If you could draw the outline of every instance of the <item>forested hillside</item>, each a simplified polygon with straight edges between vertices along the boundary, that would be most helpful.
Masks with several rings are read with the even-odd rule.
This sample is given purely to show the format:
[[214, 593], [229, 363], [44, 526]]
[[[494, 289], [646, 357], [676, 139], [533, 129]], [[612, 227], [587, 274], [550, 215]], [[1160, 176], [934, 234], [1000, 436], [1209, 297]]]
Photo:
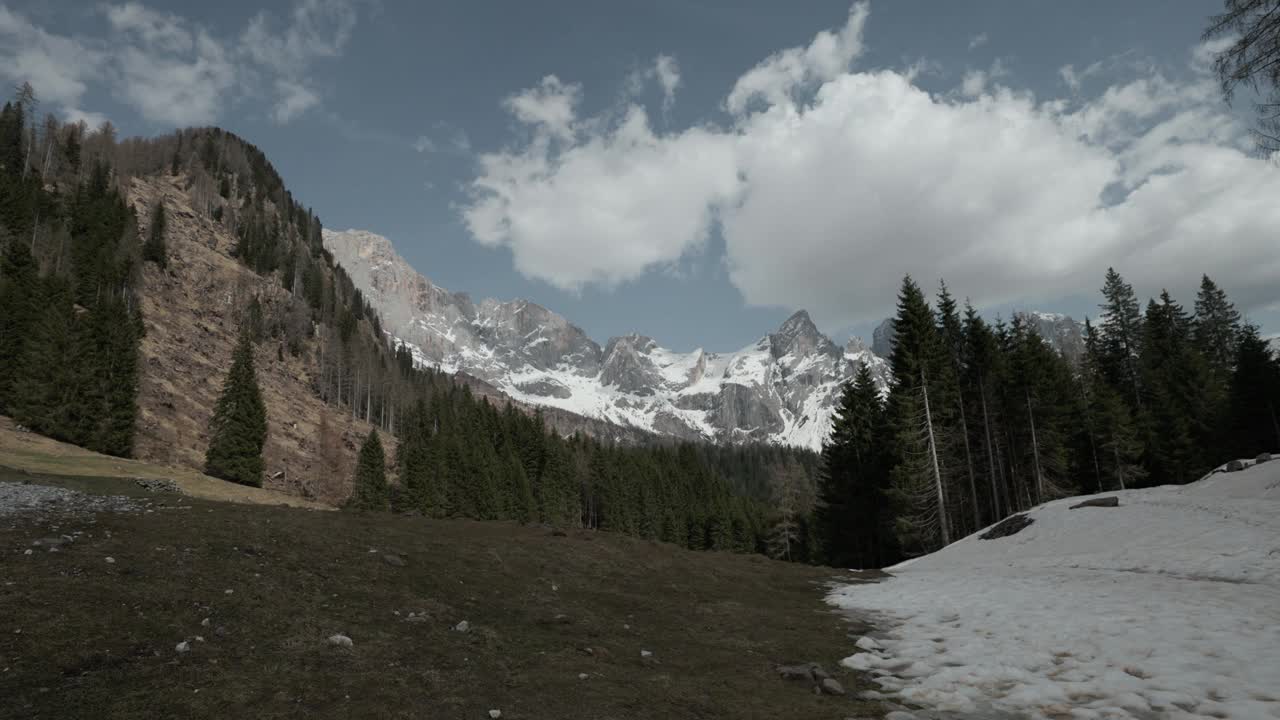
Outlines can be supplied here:
[[1280, 450], [1280, 363], [1216, 284], [1205, 275], [1190, 312], [1165, 292], [1142, 308], [1132, 287], [1114, 270], [1106, 272], [1098, 323], [1087, 322], [1083, 363], [1074, 367], [1018, 316], [990, 325], [967, 304], [962, 312], [944, 284], [932, 308], [919, 286], [907, 277], [899, 293], [892, 361], [894, 379], [887, 397], [882, 399], [865, 372], [846, 388], [829, 442], [824, 448], [818, 523], [827, 561], [864, 567], [889, 565], [902, 557], [931, 551], [1012, 514], [1064, 495], [1193, 482], [1227, 459]]
[[[382, 429], [394, 479], [382, 506], [444, 517], [505, 518], [614, 530], [702, 548], [765, 551], [775, 524], [785, 527], [785, 540], [774, 552], [795, 559], [817, 558], [802, 502], [812, 506], [816, 455], [780, 448], [725, 449], [687, 445], [619, 446], [578, 436], [562, 438], [541, 415], [478, 397], [451, 378], [414, 366], [406, 350], [389, 347], [377, 316], [319, 242], [321, 221], [287, 192], [281, 178], [258, 148], [217, 128], [186, 129], [160, 138], [118, 140], [109, 123], [95, 129], [50, 118], [33, 127], [34, 91], [28, 91], [6, 105], [0, 120], [0, 251], [0, 410], [32, 430], [100, 451], [220, 473], [224, 467], [209, 458], [211, 427], [238, 340], [247, 337], [267, 423], [260, 461], [228, 478], [339, 504], [351, 496], [358, 444], [374, 428]], [[778, 497], [790, 498], [783, 513], [774, 512]]]

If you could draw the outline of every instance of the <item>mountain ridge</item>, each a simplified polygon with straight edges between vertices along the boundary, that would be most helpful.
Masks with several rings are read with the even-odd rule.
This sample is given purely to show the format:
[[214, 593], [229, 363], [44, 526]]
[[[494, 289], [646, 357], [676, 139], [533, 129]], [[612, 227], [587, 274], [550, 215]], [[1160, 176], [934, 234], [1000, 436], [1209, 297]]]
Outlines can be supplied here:
[[[323, 242], [384, 319], [386, 331], [396, 343], [406, 344], [417, 363], [471, 376], [520, 403], [562, 410], [627, 428], [683, 439], [717, 442], [767, 442], [819, 449], [827, 436], [842, 385], [851, 380], [859, 365], [867, 364], [882, 391], [887, 389], [890, 373], [887, 360], [894, 338], [891, 318], [875, 328], [871, 347], [855, 335], [842, 347], [819, 330], [806, 310], [797, 310], [777, 328], [738, 350], [723, 352], [670, 350], [648, 335], [633, 333], [611, 337], [601, 344], [562, 315], [529, 300], [473, 299], [469, 293], [450, 291], [433, 283], [399, 255], [389, 238], [364, 230], [323, 230]], [[1017, 312], [1018, 317], [1074, 362], [1084, 350], [1080, 323], [1058, 313]]]
[[819, 330], [806, 310], [797, 311], [772, 332], [733, 352], [711, 352], [701, 348], [686, 352], [668, 350], [651, 337], [635, 333], [611, 337], [602, 345], [564, 317], [530, 300], [473, 300], [469, 294], [439, 287], [406, 263], [388, 239], [370, 231], [324, 231], [324, 243], [383, 317], [386, 330], [397, 342], [408, 346], [416, 362], [474, 376], [523, 403], [553, 407], [623, 426], [683, 439], [719, 442], [770, 442], [818, 449], [826, 435], [842, 384], [851, 378], [859, 364], [868, 364], [882, 389], [888, 385], [888, 364], [855, 338], [842, 348]]

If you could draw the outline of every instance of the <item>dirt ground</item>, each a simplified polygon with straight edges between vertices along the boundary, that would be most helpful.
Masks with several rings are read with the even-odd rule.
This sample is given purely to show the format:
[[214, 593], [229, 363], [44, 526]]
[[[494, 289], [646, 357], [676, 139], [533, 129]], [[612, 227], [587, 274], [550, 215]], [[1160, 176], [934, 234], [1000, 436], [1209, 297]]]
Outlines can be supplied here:
[[[0, 718], [488, 718], [494, 709], [505, 719], [759, 718], [816, 720], [882, 716], [880, 707], [854, 698], [870, 684], [838, 666], [860, 630], [821, 601], [836, 571], [770, 561], [762, 557], [696, 552], [633, 538], [578, 530], [563, 536], [539, 527], [225, 503], [173, 494], [149, 494], [131, 480], [64, 476], [54, 477], [0, 468], [0, 482], [31, 482], [134, 497], [144, 511], [61, 516], [55, 510], [0, 519]], [[775, 664], [818, 661], [850, 691], [845, 697], [815, 695], [808, 687], [779, 680]], [[65, 535], [74, 539], [51, 552], [34, 540]], [[351, 638], [350, 648], [328, 643], [335, 633]]]

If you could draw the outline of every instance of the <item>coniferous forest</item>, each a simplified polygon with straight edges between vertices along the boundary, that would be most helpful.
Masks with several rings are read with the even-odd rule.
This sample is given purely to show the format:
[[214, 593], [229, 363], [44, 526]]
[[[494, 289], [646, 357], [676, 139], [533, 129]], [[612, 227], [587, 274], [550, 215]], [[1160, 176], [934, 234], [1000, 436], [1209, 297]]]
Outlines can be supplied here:
[[1190, 310], [1165, 292], [1142, 307], [1134, 289], [1112, 268], [1104, 277], [1098, 322], [1086, 321], [1084, 358], [1074, 366], [1016, 315], [1011, 322], [988, 323], [967, 303], [962, 311], [944, 284], [932, 304], [910, 276], [901, 285], [894, 324], [897, 335], [891, 358], [894, 379], [886, 397], [880, 397], [865, 369], [845, 390], [829, 441], [824, 447], [816, 518], [824, 560], [841, 566], [878, 567], [933, 550], [1036, 504], [1068, 495], [1193, 482], [1228, 459], [1280, 449], [1280, 365], [1254, 327], [1243, 320], [1222, 289], [1205, 275]]
[[182, 178], [197, 210], [235, 234], [235, 260], [287, 291], [288, 305], [268, 315], [256, 295], [243, 300], [241, 338], [211, 425], [205, 472], [235, 482], [260, 486], [266, 414], [253, 369], [253, 346], [268, 342], [316, 367], [311, 390], [332, 408], [367, 422], [398, 442], [389, 457], [376, 431], [367, 439], [354, 472], [351, 507], [446, 517], [512, 520], [615, 531], [701, 549], [760, 552], [795, 561], [875, 568], [933, 549], [1050, 498], [1195, 480], [1225, 459], [1280, 448], [1280, 363], [1208, 276], [1189, 308], [1165, 293], [1143, 304], [1118, 272], [1107, 271], [1097, 321], [1086, 324], [1084, 359], [1073, 365], [1019, 318], [991, 323], [941, 285], [934, 302], [908, 277], [897, 298], [891, 387], [882, 395], [865, 367], [845, 389], [823, 453], [768, 446], [716, 446], [658, 441], [638, 446], [554, 433], [539, 413], [495, 404], [444, 374], [415, 366], [408, 349], [389, 343], [377, 314], [322, 245], [320, 219], [294, 200], [260, 149], [218, 128], [185, 129], [160, 138], [118, 140], [110, 124], [95, 128], [35, 117], [36, 93], [27, 85], [0, 112], [0, 411], [34, 431], [107, 454], [130, 456], [136, 420], [145, 267], [163, 271], [170, 259], [165, 205], [157, 203], [143, 229], [125, 197], [132, 178], [159, 175]]

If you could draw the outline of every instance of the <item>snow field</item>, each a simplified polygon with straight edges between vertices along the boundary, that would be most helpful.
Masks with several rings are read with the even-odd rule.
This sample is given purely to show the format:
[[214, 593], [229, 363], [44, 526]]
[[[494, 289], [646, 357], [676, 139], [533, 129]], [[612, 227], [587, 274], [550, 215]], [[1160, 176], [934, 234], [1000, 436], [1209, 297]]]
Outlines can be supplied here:
[[1191, 485], [1119, 493], [1121, 507], [1067, 509], [1081, 497], [1048, 503], [1027, 513], [1036, 521], [1016, 535], [986, 542], [972, 535], [940, 551], [890, 569], [893, 576], [882, 583], [849, 585], [835, 589], [827, 600], [840, 607], [874, 614], [886, 630], [883, 636], [863, 639], [844, 665], [873, 673], [886, 696], [934, 710], [981, 717], [1004, 713], [1031, 718], [1218, 718], [1270, 720], [1280, 719], [1280, 460], [1236, 472], [1216, 474]]

